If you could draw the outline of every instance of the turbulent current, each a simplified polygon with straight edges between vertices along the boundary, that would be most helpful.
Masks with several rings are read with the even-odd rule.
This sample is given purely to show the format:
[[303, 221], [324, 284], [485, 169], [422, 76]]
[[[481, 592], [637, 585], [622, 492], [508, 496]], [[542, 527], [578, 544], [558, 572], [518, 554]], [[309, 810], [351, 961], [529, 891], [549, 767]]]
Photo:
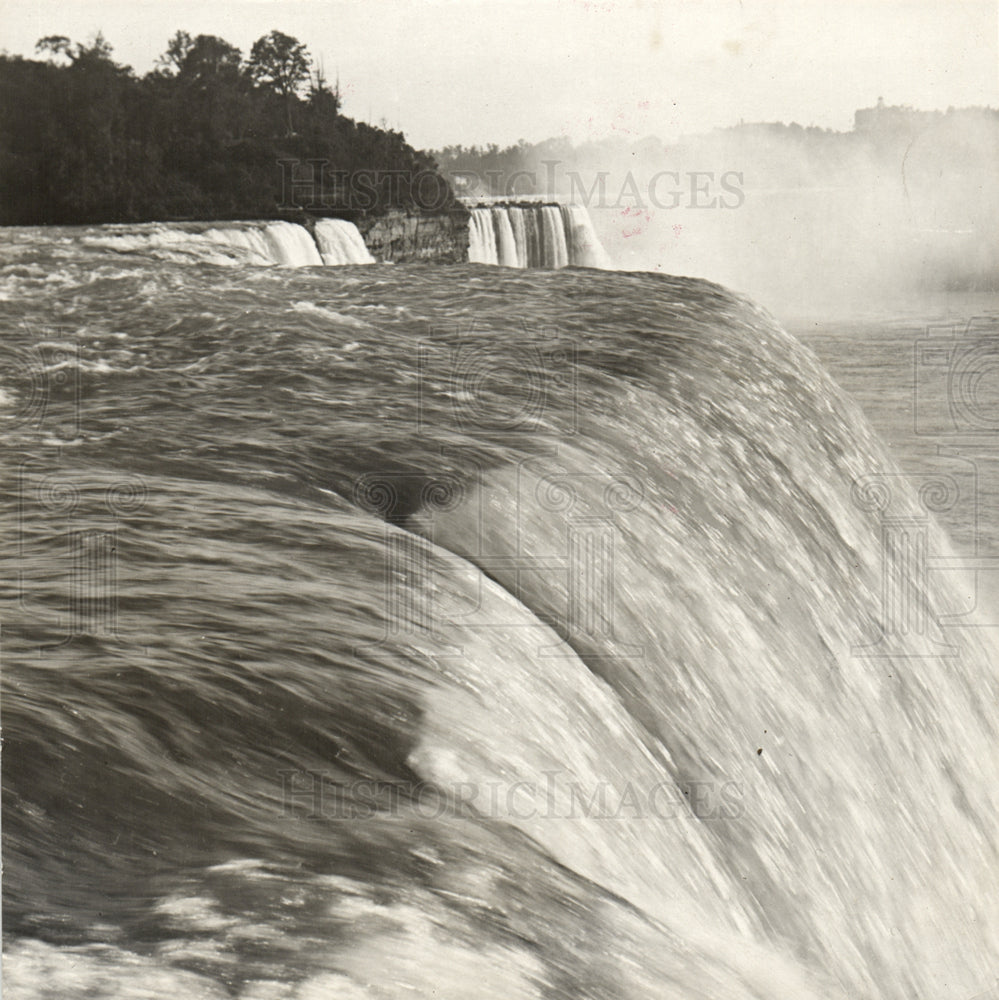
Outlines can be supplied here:
[[93, 248], [102, 248], [124, 254], [139, 253], [160, 260], [180, 262], [204, 262], [223, 266], [254, 265], [277, 265], [287, 267], [344, 265], [374, 263], [355, 224], [339, 219], [320, 219], [315, 221], [313, 234], [301, 225], [285, 221], [201, 224], [158, 224], [99, 226], [73, 232], [73, 236], [63, 237], [63, 242], [78, 242]]
[[702, 280], [581, 269], [402, 266], [272, 268], [162, 254], [163, 243], [97, 230], [7, 231], [2, 248], [3, 585], [4, 985], [10, 997], [373, 998], [850, 998], [965, 1000], [994, 988], [999, 952], [996, 654], [985, 630], [939, 628], [938, 619], [963, 603], [962, 578], [919, 574], [919, 545], [947, 546], [865, 421], [808, 352], [754, 305]]

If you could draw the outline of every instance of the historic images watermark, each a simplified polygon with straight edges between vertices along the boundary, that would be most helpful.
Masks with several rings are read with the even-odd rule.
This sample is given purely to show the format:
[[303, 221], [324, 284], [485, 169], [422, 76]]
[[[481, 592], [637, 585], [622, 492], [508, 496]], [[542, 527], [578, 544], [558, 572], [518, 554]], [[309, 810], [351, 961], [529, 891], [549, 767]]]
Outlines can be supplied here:
[[463, 781], [451, 785], [426, 782], [397, 782], [369, 779], [346, 781], [333, 773], [316, 770], [285, 769], [278, 772], [284, 818], [319, 821], [366, 820], [402, 815], [432, 820], [467, 810], [482, 818], [510, 822], [536, 820], [668, 820], [694, 817], [701, 820], [730, 820], [742, 817], [745, 808], [743, 787], [737, 781], [662, 781], [647, 785], [631, 781], [616, 784], [605, 780], [584, 783], [558, 770], [544, 771], [538, 780], [514, 780]]
[[14, 437], [27, 434], [35, 456], [18, 464], [15, 480], [15, 546], [14, 613], [7, 624], [42, 630], [58, 646], [80, 636], [113, 637], [119, 633], [119, 555], [121, 522], [140, 511], [146, 502], [146, 483], [138, 476], [116, 478], [62, 470], [60, 460], [64, 443], [78, 440], [82, 432], [82, 359], [78, 343], [55, 342], [12, 353], [4, 359], [16, 397], [5, 419], [5, 431]]
[[17, 607], [25, 624], [37, 623], [60, 635], [62, 643], [79, 636], [112, 637], [119, 633], [119, 529], [121, 520], [138, 512], [146, 502], [146, 484], [135, 476], [109, 484], [100, 480], [41, 473], [27, 462], [18, 469], [17, 502]]
[[944, 439], [989, 438], [994, 450], [999, 450], [999, 316], [976, 316], [962, 323], [945, 323], [931, 325], [914, 346], [914, 427], [917, 435]]
[[[443, 476], [423, 479], [400, 473], [370, 473], [357, 481], [354, 501], [391, 524], [401, 518], [391, 513], [412, 510], [421, 532], [385, 529], [385, 642], [419, 634], [445, 635], [450, 625], [473, 619], [479, 629], [506, 624], [482, 619], [484, 602], [480, 587], [478, 598], [458, 607], [436, 577], [441, 565], [433, 549], [439, 523], [460, 508], [468, 550], [462, 552], [486, 575], [502, 580], [505, 588], [516, 598], [544, 579], [553, 608], [538, 619], [553, 628], [559, 637], [535, 649], [538, 657], [575, 656], [574, 649], [614, 643], [614, 658], [642, 658], [642, 647], [621, 643], [615, 632], [615, 591], [617, 584], [617, 515], [635, 509], [645, 497], [641, 482], [631, 475], [538, 470], [530, 459], [516, 465], [508, 528], [497, 548], [477, 476]], [[549, 545], [543, 552], [529, 543], [530, 511], [543, 511], [552, 525], [545, 534]]]
[[455, 169], [446, 174], [457, 195], [463, 199], [528, 200], [549, 196], [562, 198], [590, 209], [719, 209], [728, 210], [740, 208], [745, 200], [745, 174], [741, 171], [724, 167], [696, 170], [663, 169], [649, 172], [569, 169], [561, 160], [543, 160], [539, 169], [511, 171]]
[[14, 348], [0, 345], [0, 359], [6, 374], [4, 393], [11, 392], [13, 397], [5, 401], [4, 428], [7, 433], [30, 430], [54, 429], [57, 424], [62, 434], [74, 439], [80, 432], [82, 407], [81, 352], [78, 343], [52, 342], [28, 348]]
[[456, 169], [441, 174], [430, 170], [336, 170], [328, 159], [283, 159], [276, 161], [280, 194], [279, 210], [369, 212], [381, 204], [408, 204], [423, 212], [440, 212], [452, 204], [452, 194], [466, 203], [562, 200], [593, 210], [607, 209], [640, 211], [685, 209], [730, 210], [741, 208], [746, 198], [745, 172], [724, 166], [693, 170], [662, 169], [649, 172], [571, 169], [560, 160], [542, 160], [541, 169], [512, 171]]
[[452, 192], [437, 172], [426, 168], [418, 171], [406, 170], [363, 169], [350, 171], [334, 169], [328, 159], [317, 158], [302, 160], [287, 158], [277, 160], [280, 196], [278, 211], [321, 211], [340, 210], [364, 213], [382, 205], [410, 204], [421, 211], [434, 212], [445, 210], [452, 203]]
[[[645, 487], [637, 476], [616, 468], [580, 470], [562, 462], [554, 445], [510, 463], [501, 492], [503, 511], [488, 508], [484, 487], [489, 474], [467, 452], [459, 458], [442, 449], [438, 464], [462, 470], [423, 475], [393, 470], [369, 472], [356, 480], [353, 501], [385, 521], [385, 642], [420, 633], [443, 637], [452, 624], [473, 623], [478, 629], [510, 624], [488, 620], [480, 577], [478, 596], [455, 604], [453, 592], [434, 577], [441, 564], [434, 547], [453, 524], [461, 526], [462, 555], [518, 599], [530, 591], [544, 591], [548, 605], [537, 619], [556, 633], [534, 651], [538, 657], [573, 656], [579, 648], [613, 648], [614, 658], [642, 658], [643, 648], [620, 642], [614, 630], [618, 556], [618, 520], [644, 503]], [[501, 356], [473, 335], [418, 344], [418, 426], [462, 433], [472, 428], [513, 441], [531, 439], [547, 427], [557, 426], [559, 441], [570, 442], [579, 429], [577, 351], [554, 331], [543, 330], [511, 355], [509, 343]]]
[[[895, 473], [877, 473], [859, 479], [852, 490], [856, 507], [878, 515], [881, 534], [881, 634], [872, 642], [854, 646], [855, 655], [874, 656], [932, 657], [957, 655], [957, 649], [946, 639], [945, 627], [999, 627], [999, 611], [985, 596], [999, 594], [999, 316], [976, 316], [963, 322], [932, 324], [913, 344], [913, 429], [916, 437], [936, 445], [936, 471], [915, 478], [918, 507], [913, 508], [907, 478]], [[967, 596], [963, 608], [932, 609], [929, 600], [934, 574], [959, 574]], [[932, 551], [931, 519], [941, 520], [963, 548], [961, 556]]]

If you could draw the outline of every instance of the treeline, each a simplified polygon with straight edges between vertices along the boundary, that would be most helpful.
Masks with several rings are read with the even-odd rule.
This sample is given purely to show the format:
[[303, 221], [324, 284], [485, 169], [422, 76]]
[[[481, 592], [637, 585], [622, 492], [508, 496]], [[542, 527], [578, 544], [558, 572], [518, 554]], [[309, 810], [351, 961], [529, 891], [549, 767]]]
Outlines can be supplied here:
[[[390, 208], [450, 207], [454, 197], [431, 156], [410, 147], [400, 132], [376, 128], [341, 115], [339, 88], [331, 87], [300, 41], [275, 30], [254, 43], [248, 58], [221, 37], [175, 33], [153, 71], [141, 77], [113, 60], [111, 47], [100, 34], [87, 45], [57, 35], [41, 39], [36, 48], [45, 61], [0, 55], [0, 224], [92, 223], [287, 216], [294, 205], [339, 214], [380, 213]], [[318, 171], [305, 161], [323, 161]], [[360, 188], [352, 180], [363, 176]]]
[[794, 123], [746, 123], [665, 141], [653, 135], [635, 140], [617, 136], [574, 144], [563, 136], [532, 144], [523, 140], [505, 147], [452, 145], [430, 152], [458, 195], [506, 197], [535, 194], [570, 195], [572, 174], [587, 178], [608, 174], [608, 187], [622, 187], [623, 177], [634, 177], [640, 182], [662, 171], [741, 172], [746, 188], [821, 189], [830, 186], [863, 188], [873, 176], [895, 180], [933, 205], [941, 199], [942, 176], [948, 179], [947, 205], [962, 214], [955, 225], [980, 218], [982, 184], [991, 209], [995, 205], [996, 151], [999, 147], [999, 111], [988, 108], [951, 108], [944, 112], [920, 112], [909, 108], [880, 106], [856, 112], [854, 130], [842, 132]]

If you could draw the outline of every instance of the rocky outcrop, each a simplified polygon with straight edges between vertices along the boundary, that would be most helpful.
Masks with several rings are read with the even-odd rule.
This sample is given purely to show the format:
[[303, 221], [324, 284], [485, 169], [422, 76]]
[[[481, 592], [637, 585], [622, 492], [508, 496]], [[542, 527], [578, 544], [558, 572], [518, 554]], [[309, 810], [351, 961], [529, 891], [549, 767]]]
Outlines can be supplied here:
[[371, 254], [380, 261], [404, 262], [425, 261], [440, 263], [463, 263], [468, 261], [469, 233], [469, 212], [461, 206], [450, 211], [432, 214], [391, 210], [385, 216], [353, 218]]

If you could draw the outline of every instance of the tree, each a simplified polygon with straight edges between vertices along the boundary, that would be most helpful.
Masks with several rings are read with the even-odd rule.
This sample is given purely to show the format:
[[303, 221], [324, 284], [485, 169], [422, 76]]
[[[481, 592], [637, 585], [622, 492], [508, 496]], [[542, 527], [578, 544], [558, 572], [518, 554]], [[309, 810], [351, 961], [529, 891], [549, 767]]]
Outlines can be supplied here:
[[166, 72], [180, 73], [186, 58], [194, 43], [188, 32], [178, 30], [173, 37], [169, 40], [166, 52], [157, 59], [156, 65]]
[[73, 43], [65, 36], [51, 35], [41, 39], [36, 43], [35, 50], [41, 52], [46, 51], [54, 55], [65, 55], [73, 64], [84, 63], [99, 63], [112, 64], [111, 56], [113, 48], [104, 37], [102, 32], [98, 31], [91, 41], [90, 46], [79, 43]]
[[241, 108], [247, 85], [242, 65], [242, 56], [240, 50], [223, 39], [213, 35], [198, 35], [188, 47], [181, 64], [177, 79], [195, 101], [195, 117], [201, 124], [206, 136], [215, 138], [232, 137], [240, 133]]
[[48, 52], [51, 56], [62, 55], [73, 61], [75, 57], [75, 53], [79, 46], [72, 43], [67, 36], [51, 35], [40, 39], [36, 42], [35, 49], [38, 52]]
[[294, 38], [275, 30], [259, 39], [253, 44], [248, 65], [251, 76], [258, 83], [269, 87], [284, 98], [289, 136], [293, 134], [292, 109], [294, 99], [301, 84], [308, 79], [311, 60], [304, 45]]
[[338, 116], [341, 105], [341, 94], [338, 80], [334, 88], [330, 88], [326, 77], [324, 68], [321, 61], [315, 67], [309, 80], [308, 101], [308, 106], [314, 117], [320, 123], [331, 122]]
[[[429, 194], [425, 185], [419, 190], [397, 180], [402, 173], [421, 178], [436, 166], [406, 143], [403, 135], [355, 122], [340, 113], [339, 80], [330, 80], [318, 59], [310, 82], [302, 72], [312, 62], [297, 41], [274, 33], [256, 46], [257, 83], [236, 48], [218, 37], [175, 32], [155, 70], [141, 77], [113, 60], [111, 47], [101, 35], [81, 44], [58, 34], [39, 39], [40, 59], [0, 56], [0, 224], [125, 222], [184, 218], [217, 219], [245, 217], [273, 218], [284, 214], [284, 173], [274, 167], [283, 161], [323, 160], [350, 174], [363, 169], [386, 180], [370, 193], [344, 189], [336, 207], [379, 213], [394, 207], [423, 207]], [[287, 135], [288, 103], [298, 131]]]
[[166, 51], [157, 61], [154, 86], [160, 95], [184, 108], [184, 114], [173, 116], [173, 127], [182, 134], [190, 136], [198, 135], [209, 142], [234, 140], [242, 134], [246, 117], [246, 106], [250, 82], [244, 70], [241, 51], [220, 37], [201, 34], [194, 38], [184, 31], [178, 31], [169, 41]]
[[219, 37], [208, 35], [198, 35], [188, 47], [180, 64], [179, 74], [180, 78], [206, 85], [222, 80], [233, 83], [240, 74], [242, 59], [240, 50]]
[[112, 216], [127, 209], [132, 175], [129, 169], [134, 151], [128, 139], [128, 94], [135, 80], [129, 68], [115, 63], [111, 57], [113, 48], [99, 31], [87, 44], [72, 42], [64, 36], [48, 36], [39, 40], [35, 49], [68, 58], [69, 66], [57, 67], [59, 75], [50, 82], [45, 97], [50, 102], [45, 114], [37, 116], [53, 124], [65, 149], [59, 157], [68, 174], [80, 174], [73, 187], [77, 206], [82, 215]]

